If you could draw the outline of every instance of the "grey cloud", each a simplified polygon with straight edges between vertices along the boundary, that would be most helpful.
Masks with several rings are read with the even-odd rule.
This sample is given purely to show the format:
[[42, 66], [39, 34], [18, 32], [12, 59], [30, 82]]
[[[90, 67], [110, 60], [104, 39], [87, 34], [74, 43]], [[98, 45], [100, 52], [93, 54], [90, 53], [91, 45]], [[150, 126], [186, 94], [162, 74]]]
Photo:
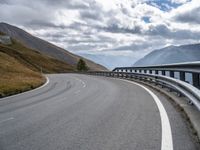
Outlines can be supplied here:
[[25, 23], [25, 26], [28, 27], [29, 27], [33, 29], [39, 29], [43, 28], [41, 29], [52, 28], [57, 28], [64, 29], [69, 27], [63, 24], [59, 25], [57, 25], [54, 23], [50, 22], [47, 20], [32, 20], [30, 21]]
[[99, 29], [109, 32], [114, 33], [127, 33], [134, 34], [138, 34], [142, 33], [142, 28], [139, 26], [135, 26], [135, 27], [131, 29], [123, 27], [120, 27], [116, 24], [112, 24], [112, 25], [105, 27], [99, 27]]
[[107, 50], [122, 51], [130, 51], [134, 52], [143, 51], [149, 49], [147, 50], [152, 50], [157, 47], [161, 47], [165, 44], [165, 40], [164, 40], [161, 38], [159, 39], [151, 37], [147, 37], [145, 42], [141, 41], [134, 41], [133, 43], [121, 46], [119, 46], [115, 48], [111, 49], [107, 49]]
[[77, 40], [76, 38], [66, 39], [63, 41], [68, 43], [71, 44], [79, 44], [77, 43], [89, 44], [91, 43], [96, 45], [97, 46], [103, 44], [107, 44], [112, 42], [113, 43], [117, 42], [113, 39], [106, 37], [97, 36], [95, 39], [93, 37], [85, 38], [83, 34], [81, 37], [82, 38]]
[[77, 9], [86, 9], [89, 7], [85, 4], [89, 1], [87, 0], [83, 1], [79, 0], [41, 0], [43, 1], [39, 0], [30, 1], [24, 0], [1, 0], [0, 2], [12, 5], [25, 5], [29, 7], [41, 6], [45, 6], [42, 8], [47, 8], [45, 9], [52, 8], [60, 8]]
[[160, 25], [154, 25], [150, 26], [149, 31], [148, 29], [147, 34], [154, 36], [157, 35], [155, 36], [159, 35], [167, 37], [171, 37], [170, 36], [171, 31], [170, 30], [167, 26], [168, 25], [162, 24], [158, 24]]
[[200, 22], [200, 6], [198, 7], [197, 7], [189, 11], [175, 15], [173, 19], [179, 22], [188, 23], [192, 23], [199, 24]]
[[4, 21], [8, 23], [14, 24], [25, 25], [30, 22], [34, 23], [33, 22], [35, 19], [37, 24], [39, 21], [37, 20], [40, 20], [44, 22], [47, 21], [49, 22], [54, 20], [55, 18], [55, 16], [53, 12], [48, 10], [49, 9], [40, 9], [42, 8], [38, 6], [38, 9], [36, 10], [30, 6], [26, 6], [22, 4], [14, 5], [15, 4], [7, 5], [1, 5], [0, 3], [0, 20]]
[[77, 45], [72, 44], [74, 45], [69, 45], [67, 48], [70, 50], [76, 51], [85, 50], [83, 51], [87, 50], [85, 51], [90, 50], [95, 50], [97, 48], [96, 45], [90, 44], [75, 44]]
[[7, 0], [0, 0], [0, 4], [9, 4], [9, 1]]
[[57, 25], [53, 22], [56, 20], [56, 11], [63, 9], [75, 9], [79, 10], [83, 9], [87, 9], [88, 7], [86, 4], [87, 0], [86, 1], [76, 0], [42, 0], [44, 1], [38, 0], [31, 1], [23, 0], [0, 0], [0, 20], [10, 23], [14, 24], [18, 24], [26, 26], [33, 27], [34, 29], [42, 27], [50, 27], [61, 28], [65, 28], [65, 26], [63, 25]]
[[155, 36], [159, 36], [170, 39], [175, 39], [179, 40], [184, 39], [199, 39], [200, 37], [200, 32], [194, 32], [190, 30], [181, 29], [177, 29], [171, 30], [167, 25], [163, 24], [161, 24], [154, 26], [150, 26], [150, 29], [145, 33], [146, 35]]
[[[169, 24], [164, 24], [166, 23], [156, 25], [153, 21], [149, 24], [153, 24], [147, 31], [137, 20], [133, 26], [134, 19], [138, 19], [143, 16], [137, 16], [138, 18], [130, 17], [134, 15], [129, 12], [131, 8], [126, 8], [126, 5], [120, 5], [119, 9], [115, 9], [107, 11], [99, 4], [94, 2], [94, 0], [35, 0], [31, 1], [23, 0], [0, 0], [0, 20], [9, 23], [13, 23], [22, 26], [27, 29], [30, 29], [44, 39], [66, 46], [70, 50], [77, 52], [81, 50], [85, 52], [98, 50], [118, 52], [131, 51], [135, 53], [146, 50], [151, 50], [155, 48], [166, 44], [168, 38], [175, 43], [181, 41], [185, 42], [199, 40], [200, 38], [200, 32], [195, 32], [189, 29], [185, 30], [181, 29], [171, 29]], [[200, 8], [196, 8], [196, 9], [174, 16], [174, 21], [185, 22], [193, 24], [200, 24]], [[58, 15], [64, 15], [65, 17], [69, 14], [64, 14], [66, 12], [59, 10], [68, 10], [78, 12], [78, 18], [75, 17], [73, 23], [65, 25], [63, 20], [57, 18]], [[119, 42], [117, 35], [112, 33], [122, 33], [123, 35], [128, 37]], [[136, 36], [141, 37], [143, 41], [136, 41], [130, 44], [131, 38], [133, 35], [133, 41]], [[127, 20], [127, 25], [124, 23], [126, 18], [133, 19], [133, 22], [129, 23]], [[133, 4], [132, 9], [137, 5]], [[111, 39], [110, 35], [114, 36]], [[124, 18], [120, 16], [126, 16]], [[63, 24], [59, 23], [63, 21]], [[43, 29], [42, 32], [39, 30]], [[106, 34], [109, 35], [107, 38]]]
[[[88, 4], [87, 6], [86, 3], [87, 1], [88, 3], [88, 0], [84, 1], [86, 2], [80, 0], [44, 0], [44, 2], [48, 5], [52, 6], [53, 7], [59, 7], [71, 9], [86, 9], [88, 8]], [[36, 0], [38, 1], [40, 0]]]
[[[67, 26], [68, 29], [77, 30], [75, 31], [80, 31], [82, 33], [87, 32], [85, 31], [89, 31], [86, 33], [89, 34], [87, 33], [92, 31], [89, 29], [92, 29], [96, 27], [88, 24], [86, 24], [74, 21], [73, 23]], [[82, 29], [84, 28], [88, 29], [86, 30]]]
[[113, 50], [120, 51], [125, 51], [123, 50], [127, 51], [128, 50], [133, 51], [137, 51], [146, 49], [152, 46], [152, 43], [147, 43], [149, 42], [143, 43], [139, 42], [137, 43], [138, 42], [131, 44], [123, 46], [119, 46], [119, 47], [113, 49]]
[[80, 11], [80, 17], [83, 19], [91, 19], [97, 21], [103, 20], [103, 16], [101, 15], [102, 14], [95, 10], [90, 11], [92, 10], [89, 11]]
[[41, 36], [46, 38], [51, 37], [57, 38], [58, 39], [65, 38], [69, 35], [65, 34], [63, 34], [59, 32], [55, 33], [48, 33], [50, 32], [40, 35]]

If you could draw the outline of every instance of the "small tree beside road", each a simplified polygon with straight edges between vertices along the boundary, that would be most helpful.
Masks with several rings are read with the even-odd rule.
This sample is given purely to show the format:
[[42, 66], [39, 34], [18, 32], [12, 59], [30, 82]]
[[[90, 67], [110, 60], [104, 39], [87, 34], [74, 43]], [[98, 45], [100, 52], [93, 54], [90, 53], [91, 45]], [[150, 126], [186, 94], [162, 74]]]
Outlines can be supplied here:
[[80, 59], [77, 64], [77, 70], [80, 71], [87, 71], [88, 69], [87, 65], [83, 59]]

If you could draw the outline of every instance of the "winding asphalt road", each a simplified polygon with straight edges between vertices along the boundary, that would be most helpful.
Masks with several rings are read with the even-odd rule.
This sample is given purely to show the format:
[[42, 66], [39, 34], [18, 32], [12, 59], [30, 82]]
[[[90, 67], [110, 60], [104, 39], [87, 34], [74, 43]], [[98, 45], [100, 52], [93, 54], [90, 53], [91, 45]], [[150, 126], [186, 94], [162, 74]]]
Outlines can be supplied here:
[[0, 99], [0, 150], [173, 150], [194, 150], [199, 148], [189, 130], [184, 119], [164, 96], [137, 84], [117, 79], [101, 77], [73, 74], [59, 74], [55, 75], [47, 75], [49, 79], [49, 83], [38, 89], [11, 97]]

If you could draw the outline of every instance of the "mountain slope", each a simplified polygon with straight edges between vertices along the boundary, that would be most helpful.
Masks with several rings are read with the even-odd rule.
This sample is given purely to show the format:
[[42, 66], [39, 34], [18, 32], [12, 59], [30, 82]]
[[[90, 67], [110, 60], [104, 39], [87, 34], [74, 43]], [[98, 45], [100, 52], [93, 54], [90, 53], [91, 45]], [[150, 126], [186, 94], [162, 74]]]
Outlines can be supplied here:
[[162, 49], [158, 50], [155, 50], [148, 54], [144, 57], [136, 62], [134, 65], [135, 66], [139, 66], [156, 65], [163, 64], [178, 63], [182, 62], [199, 61], [200, 59], [200, 44], [191, 44], [191, 45], [173, 46], [166, 47]]
[[[39, 38], [35, 37], [28, 33], [23, 30], [11, 25], [4, 23], [0, 23], [0, 31], [7, 34], [8, 35], [15, 39], [16, 39], [26, 46], [32, 49], [36, 50], [40, 52], [48, 55], [65, 62], [71, 65], [75, 66], [80, 58], [82, 57], [75, 55], [61, 48], [54, 45]], [[106, 68], [89, 60], [83, 58], [91, 70], [106, 70]]]
[[4, 53], [16, 59], [22, 64], [28, 68], [34, 71], [41, 71], [41, 68], [44, 73], [54, 73], [65, 72], [74, 71], [75, 69], [74, 67], [70, 65], [56, 59], [40, 53], [40, 52], [33, 50], [24, 46], [20, 43], [14, 40], [12, 40], [12, 44], [8, 45], [4, 45], [0, 44], [0, 52]]
[[[35, 88], [39, 86], [45, 82], [45, 78], [42, 76], [41, 71], [45, 73], [50, 73], [69, 72], [74, 71], [77, 69], [75, 67], [64, 62], [58, 60], [49, 56], [42, 54], [39, 52], [26, 47], [22, 44], [11, 38], [9, 42], [5, 44], [1, 44], [2, 42], [1, 40], [0, 43], [0, 98], [6, 96], [18, 93], [29, 90]], [[6, 36], [6, 35], [0, 32], [0, 40], [1, 38]]]
[[18, 60], [11, 56], [1, 51], [0, 52], [0, 98], [6, 96], [18, 93], [35, 88], [44, 83], [45, 81], [44, 77], [41, 74], [30, 69], [18, 61]]

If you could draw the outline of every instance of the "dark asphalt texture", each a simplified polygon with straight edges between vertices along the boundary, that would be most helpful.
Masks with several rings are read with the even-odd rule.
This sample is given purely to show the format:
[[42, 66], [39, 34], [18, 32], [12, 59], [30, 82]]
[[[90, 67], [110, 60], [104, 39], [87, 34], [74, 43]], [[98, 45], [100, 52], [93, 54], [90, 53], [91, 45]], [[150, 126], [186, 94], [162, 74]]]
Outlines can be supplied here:
[[[49, 79], [49, 84], [42, 88], [32, 91], [4, 99], [0, 99], [0, 150], [161, 150], [161, 121], [159, 112], [156, 104], [150, 94], [142, 88], [136, 85], [116, 79], [101, 77], [73, 74], [57, 74], [53, 75], [47, 75]], [[164, 96], [158, 93], [157, 94], [167, 111], [172, 130], [174, 150], [198, 150], [197, 145], [192, 136], [189, 129], [181, 115]]]

